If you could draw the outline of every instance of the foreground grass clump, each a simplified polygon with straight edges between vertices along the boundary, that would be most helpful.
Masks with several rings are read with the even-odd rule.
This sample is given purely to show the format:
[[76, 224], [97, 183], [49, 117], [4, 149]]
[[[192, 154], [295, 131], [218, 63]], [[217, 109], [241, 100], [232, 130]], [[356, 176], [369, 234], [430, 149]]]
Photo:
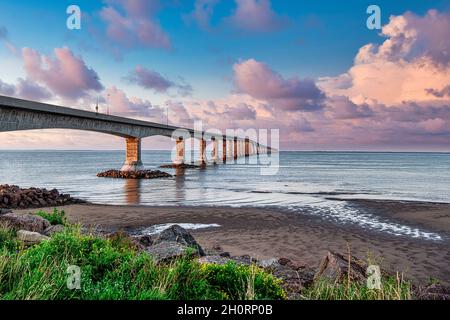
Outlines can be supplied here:
[[36, 215], [40, 216], [45, 219], [49, 221], [51, 225], [66, 225], [67, 223], [67, 219], [65, 215], [65, 211], [63, 210], [60, 211], [56, 208], [54, 208], [52, 213], [48, 213], [48, 212], [42, 210], [37, 212]]
[[366, 284], [350, 280], [346, 280], [341, 283], [337, 283], [323, 279], [315, 282], [311, 287], [302, 292], [304, 298], [312, 300], [411, 300], [413, 297], [413, 291], [412, 284], [401, 277], [397, 274], [397, 276], [383, 277], [381, 281], [381, 290], [369, 289]]
[[[81, 234], [78, 228], [68, 226], [65, 231], [54, 235], [52, 239], [25, 250], [18, 250], [9, 243], [14, 240], [14, 234], [0, 229], [0, 299], [83, 299], [87, 300], [110, 299], [169, 299], [190, 300], [213, 299], [284, 299], [285, 295], [277, 279], [254, 266], [239, 266], [233, 263], [222, 266], [214, 265], [200, 265], [195, 259], [188, 257], [166, 264], [156, 265], [148, 254], [136, 252], [128, 241], [115, 238], [110, 240]], [[81, 290], [68, 290], [67, 285], [68, 274], [67, 269], [70, 264], [81, 267]]]

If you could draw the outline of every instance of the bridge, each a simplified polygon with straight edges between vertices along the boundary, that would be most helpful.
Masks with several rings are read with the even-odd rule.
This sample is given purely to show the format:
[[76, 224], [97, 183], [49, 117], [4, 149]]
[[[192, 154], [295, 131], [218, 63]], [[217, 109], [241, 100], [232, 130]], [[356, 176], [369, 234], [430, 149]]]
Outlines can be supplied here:
[[[53, 105], [10, 97], [0, 95], [0, 132], [45, 129], [68, 129], [90, 131], [113, 135], [124, 138], [126, 143], [126, 155], [124, 164], [121, 171], [138, 171], [144, 168], [141, 158], [141, 140], [146, 137], [155, 136], [164, 136], [174, 138], [176, 145], [176, 156], [174, 160], [175, 165], [185, 164], [185, 141], [189, 138], [197, 138], [199, 142], [199, 157], [198, 161], [202, 164], [206, 164], [208, 160], [206, 154], [207, 141], [213, 141], [212, 160], [215, 164], [221, 161], [225, 164], [230, 158], [235, 160], [241, 157], [249, 157], [250, 155], [271, 153], [272, 149], [246, 137], [230, 136], [161, 124], [77, 109]], [[218, 145], [221, 139], [222, 146], [222, 154], [220, 160]]]

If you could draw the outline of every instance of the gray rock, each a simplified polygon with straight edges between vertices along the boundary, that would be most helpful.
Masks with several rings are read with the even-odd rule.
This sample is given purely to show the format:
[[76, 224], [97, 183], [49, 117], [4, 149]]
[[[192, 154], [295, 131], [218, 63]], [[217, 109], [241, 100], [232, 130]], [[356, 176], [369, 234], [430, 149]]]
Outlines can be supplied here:
[[193, 251], [189, 247], [178, 242], [170, 241], [164, 241], [166, 242], [161, 242], [153, 245], [145, 250], [149, 254], [154, 258], [157, 263], [168, 262], [172, 260], [186, 255], [187, 253]]
[[279, 266], [280, 266], [278, 259], [273, 258], [271, 259], [263, 260], [258, 262], [257, 265], [261, 267], [266, 269], [267, 268], [275, 268]]
[[19, 230], [17, 233], [17, 239], [23, 242], [24, 244], [28, 245], [32, 245], [37, 244], [45, 240], [49, 240], [51, 238], [37, 232], [33, 232], [24, 230]]
[[212, 255], [210, 256], [205, 256], [198, 259], [198, 262], [201, 264], [211, 264], [224, 265], [231, 261], [235, 261], [232, 259], [216, 255]]
[[12, 213], [12, 210], [8, 209], [4, 209], [0, 208], [0, 215], [11, 213]]
[[27, 214], [23, 215], [19, 215], [11, 213], [0, 215], [0, 222], [3, 222], [7, 224], [11, 227], [17, 230], [23, 230], [41, 233], [43, 233], [45, 229], [47, 229], [50, 225], [49, 221], [39, 216], [35, 215]]
[[46, 236], [52, 236], [53, 234], [63, 232], [65, 229], [66, 228], [62, 225], [52, 225], [50, 226], [44, 230], [43, 234]]
[[183, 228], [177, 225], [174, 225], [166, 229], [156, 236], [153, 240], [153, 245], [159, 244], [165, 242], [175, 242], [185, 246], [193, 248], [197, 250], [200, 256], [204, 256], [206, 254], [202, 248], [197, 242], [192, 235]]

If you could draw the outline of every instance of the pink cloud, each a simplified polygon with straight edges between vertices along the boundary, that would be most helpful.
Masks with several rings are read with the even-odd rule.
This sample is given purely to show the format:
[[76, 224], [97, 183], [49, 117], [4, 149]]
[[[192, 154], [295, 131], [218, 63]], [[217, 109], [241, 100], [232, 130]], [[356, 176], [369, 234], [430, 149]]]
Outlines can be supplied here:
[[322, 108], [324, 96], [313, 80], [296, 78], [285, 79], [278, 73], [269, 68], [266, 64], [251, 59], [237, 63], [233, 66], [234, 72], [234, 80], [236, 87], [240, 92], [248, 94], [254, 98], [269, 101], [283, 110], [290, 111], [314, 111]]
[[167, 49], [171, 47], [170, 39], [161, 27], [155, 17], [158, 7], [158, 1], [136, 0], [132, 1], [118, 0], [109, 0], [106, 7], [103, 8], [100, 13], [101, 18], [107, 23], [107, 34], [109, 38], [121, 45], [129, 48], [139, 46], [161, 48]]
[[232, 24], [232, 26], [248, 31], [255, 32], [262, 32], [275, 31], [283, 27], [285, 23], [284, 19], [279, 16], [273, 11], [270, 0], [235, 0], [237, 7], [232, 16], [228, 18], [228, 22]]
[[164, 114], [163, 110], [158, 107], [152, 105], [150, 101], [134, 97], [128, 97], [124, 91], [113, 86], [105, 90], [105, 97], [106, 103], [110, 109], [110, 113], [116, 115], [132, 117], [144, 117], [151, 121], [162, 122], [164, 118]]
[[101, 91], [103, 87], [96, 72], [87, 66], [81, 57], [76, 57], [69, 48], [58, 48], [54, 49], [55, 57], [42, 55], [38, 51], [28, 48], [23, 48], [22, 52], [24, 68], [29, 79], [35, 81], [40, 84], [44, 85], [54, 93], [62, 98], [73, 99], [81, 98], [93, 91]]

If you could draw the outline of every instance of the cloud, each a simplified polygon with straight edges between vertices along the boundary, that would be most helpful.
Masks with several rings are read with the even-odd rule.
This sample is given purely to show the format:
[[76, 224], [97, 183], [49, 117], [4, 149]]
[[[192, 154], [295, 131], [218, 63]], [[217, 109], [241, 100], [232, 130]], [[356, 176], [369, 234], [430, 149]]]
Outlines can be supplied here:
[[132, 1], [118, 0], [107, 0], [106, 3], [108, 5], [101, 9], [100, 15], [107, 25], [107, 36], [119, 45], [127, 48], [142, 47], [163, 48], [167, 49], [171, 48], [171, 43], [168, 36], [161, 27], [155, 16], [159, 8], [159, 1], [136, 0]]
[[4, 95], [10, 96], [14, 96], [23, 99], [27, 99], [37, 101], [44, 101], [50, 99], [52, 95], [46, 88], [41, 86], [37, 84], [33, 81], [29, 79], [18, 78], [15, 85], [6, 83], [0, 80], [0, 93]]
[[443, 88], [444, 89], [439, 90], [433, 89], [426, 89], [426, 92], [429, 94], [439, 98], [448, 97], [450, 97], [450, 85], [448, 85]]
[[0, 92], [2, 95], [13, 96], [15, 93], [15, 86], [4, 82], [0, 79]]
[[267, 32], [279, 30], [285, 25], [285, 20], [279, 16], [273, 11], [270, 0], [235, 0], [237, 6], [233, 15], [227, 18], [227, 22], [236, 28], [252, 32]]
[[159, 73], [157, 72], [138, 65], [134, 70], [130, 72], [130, 73], [125, 79], [131, 83], [137, 84], [143, 88], [147, 89], [152, 90], [158, 93], [166, 93], [170, 89], [175, 89], [179, 95], [186, 96], [192, 94], [192, 88], [190, 85], [181, 83], [176, 83], [164, 77]]
[[251, 59], [237, 63], [233, 66], [234, 72], [234, 83], [239, 92], [245, 93], [257, 99], [265, 100], [270, 102], [278, 108], [285, 111], [314, 111], [323, 108], [323, 101], [325, 97], [321, 90], [317, 87], [314, 81], [310, 79], [303, 79], [295, 78], [285, 79], [278, 73], [269, 68], [266, 64]]
[[109, 108], [110, 113], [113, 114], [122, 116], [145, 117], [152, 121], [162, 122], [164, 118], [164, 114], [162, 109], [156, 106], [153, 106], [150, 101], [134, 97], [128, 97], [124, 91], [114, 86], [105, 89], [105, 101]]
[[38, 51], [28, 48], [23, 48], [22, 52], [24, 67], [29, 79], [38, 83], [44, 85], [54, 93], [62, 98], [75, 100], [86, 96], [91, 92], [96, 92], [101, 91], [103, 87], [96, 72], [91, 68], [87, 67], [82, 58], [75, 56], [69, 48], [58, 48], [54, 49], [54, 56], [49, 56], [41, 55]]
[[196, 0], [194, 4], [194, 10], [188, 15], [183, 18], [187, 22], [195, 21], [195, 22], [201, 29], [206, 30], [210, 30], [211, 26], [211, 19], [213, 15], [215, 6], [219, 3], [220, 0]]
[[355, 103], [363, 103], [369, 101], [374, 101], [388, 105], [400, 104], [405, 101], [425, 101], [436, 100], [440, 98], [440, 90], [445, 97], [445, 85], [450, 84], [450, 15], [446, 13], [440, 13], [435, 10], [430, 10], [422, 17], [409, 12], [399, 16], [392, 16], [389, 21], [382, 29], [382, 36], [387, 37], [380, 45], [368, 44], [361, 48], [355, 58], [354, 64], [347, 72], [336, 77], [321, 78], [319, 85], [328, 95], [346, 95]]

